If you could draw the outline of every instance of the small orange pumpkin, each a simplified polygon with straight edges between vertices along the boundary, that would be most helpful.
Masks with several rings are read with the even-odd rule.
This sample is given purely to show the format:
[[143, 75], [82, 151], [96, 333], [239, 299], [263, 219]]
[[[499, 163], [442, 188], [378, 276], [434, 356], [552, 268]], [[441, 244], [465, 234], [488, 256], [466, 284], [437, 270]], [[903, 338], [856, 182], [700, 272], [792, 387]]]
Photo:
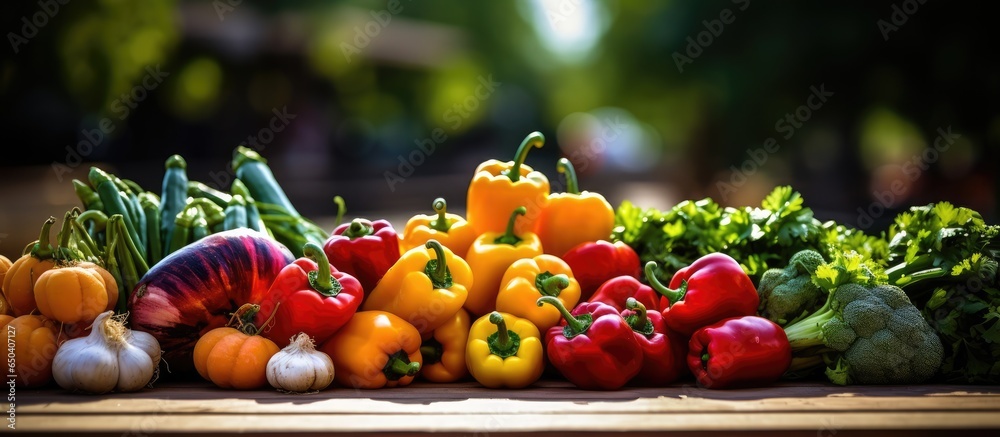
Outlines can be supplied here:
[[7, 257], [3, 255], [0, 255], [0, 287], [1, 287], [7, 272], [10, 268], [13, 262]]
[[258, 329], [251, 323], [243, 322], [252, 318], [260, 306], [252, 304], [244, 304], [233, 316], [230, 325], [236, 320], [236, 327], [230, 326], [219, 327], [209, 331], [199, 338], [193, 351], [194, 365], [198, 373], [205, 379], [222, 388], [230, 388], [244, 390], [258, 389], [267, 385], [266, 366], [271, 357], [279, 351], [279, 347], [272, 341], [257, 334]]
[[13, 263], [6, 256], [0, 255], [0, 315], [8, 315], [12, 313], [10, 306], [6, 300], [2, 290], [3, 290], [2, 286], [6, 274]]
[[13, 367], [17, 385], [21, 387], [40, 387], [49, 384], [52, 380], [52, 363], [58, 348], [57, 336], [59, 329], [55, 322], [41, 315], [22, 315], [5, 324], [4, 333], [10, 339], [13, 334], [15, 363]]
[[3, 279], [3, 293], [15, 316], [20, 316], [30, 314], [37, 309], [33, 291], [36, 280], [45, 272], [55, 267], [53, 256], [54, 249], [50, 243], [50, 229], [56, 221], [55, 217], [49, 217], [42, 228], [39, 240], [32, 245], [30, 250], [13, 262]]
[[33, 291], [36, 304], [40, 313], [48, 318], [65, 323], [92, 322], [98, 315], [106, 310], [109, 298], [103, 277], [96, 270], [75, 266], [67, 266], [48, 270], [40, 275], [35, 284]]
[[107, 306], [104, 311], [114, 310], [118, 302], [119, 294], [118, 284], [116, 280], [109, 270], [92, 262], [87, 261], [77, 263], [76, 266], [96, 271], [103, 279], [105, 286], [107, 290], [108, 302]]

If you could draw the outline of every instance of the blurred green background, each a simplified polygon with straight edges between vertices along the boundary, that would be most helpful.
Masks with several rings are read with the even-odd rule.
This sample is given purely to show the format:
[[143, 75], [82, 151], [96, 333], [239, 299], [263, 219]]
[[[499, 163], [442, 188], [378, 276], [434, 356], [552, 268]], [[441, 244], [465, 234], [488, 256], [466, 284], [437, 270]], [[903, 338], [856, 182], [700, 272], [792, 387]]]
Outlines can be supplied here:
[[1000, 141], [1000, 79], [992, 20], [979, 3], [920, 1], [824, 2], [526, 0], [493, 2], [441, 1], [327, 1], [35, 0], [4, 3], [2, 17], [7, 43], [0, 61], [0, 120], [7, 152], [0, 162], [0, 252], [12, 258], [34, 238], [43, 220], [78, 204], [70, 184], [95, 164], [153, 190], [160, 185], [165, 158], [177, 152], [189, 161], [189, 178], [227, 188], [230, 154], [238, 144], [254, 142], [299, 210], [332, 230], [335, 194], [345, 197], [349, 216], [383, 216], [401, 226], [409, 215], [429, 212], [433, 197], [446, 196], [453, 212], [464, 213], [465, 189], [477, 163], [490, 158], [509, 160], [525, 134], [538, 130], [546, 136], [546, 146], [531, 153], [527, 162], [562, 187], [554, 167], [558, 156], [570, 157], [580, 176], [581, 189], [602, 192], [616, 207], [622, 200], [665, 209], [681, 200], [711, 197], [726, 205], [756, 204], [777, 184], [791, 184], [820, 217], [876, 231], [908, 206], [944, 200], [973, 208], [995, 223], [997, 215], [997, 158]]

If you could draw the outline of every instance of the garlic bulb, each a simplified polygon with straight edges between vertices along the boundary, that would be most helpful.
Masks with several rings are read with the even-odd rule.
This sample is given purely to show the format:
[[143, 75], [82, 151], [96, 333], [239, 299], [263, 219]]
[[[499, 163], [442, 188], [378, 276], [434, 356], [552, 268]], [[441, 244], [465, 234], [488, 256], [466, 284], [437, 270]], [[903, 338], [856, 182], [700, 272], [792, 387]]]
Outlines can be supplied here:
[[325, 353], [316, 349], [313, 341], [306, 333], [300, 333], [291, 339], [291, 343], [271, 357], [266, 368], [267, 379], [271, 386], [277, 389], [293, 392], [304, 392], [312, 390], [321, 390], [329, 386], [334, 378], [334, 366], [330, 357]]
[[57, 351], [52, 364], [53, 377], [58, 385], [66, 390], [100, 394], [113, 391], [125, 392], [138, 390], [147, 385], [153, 378], [157, 369], [161, 352], [158, 342], [148, 333], [130, 330], [125, 325], [123, 320], [113, 316], [113, 311], [107, 311], [97, 316], [91, 327], [91, 332], [88, 336], [69, 340], [62, 344]]

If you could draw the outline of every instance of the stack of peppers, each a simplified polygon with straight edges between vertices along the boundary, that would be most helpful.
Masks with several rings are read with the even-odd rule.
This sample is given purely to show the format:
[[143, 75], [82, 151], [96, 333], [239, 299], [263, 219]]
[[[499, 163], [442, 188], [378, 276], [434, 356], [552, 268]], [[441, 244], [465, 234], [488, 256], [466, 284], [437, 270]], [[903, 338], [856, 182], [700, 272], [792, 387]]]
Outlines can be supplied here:
[[336, 379], [343, 385], [364, 388], [403, 386], [420, 377], [431, 382], [455, 382], [469, 377], [487, 388], [520, 388], [530, 386], [542, 376], [547, 366], [581, 389], [612, 390], [627, 386], [667, 386], [689, 375], [706, 388], [747, 387], [776, 381], [787, 368], [791, 353], [781, 328], [757, 316], [757, 289], [736, 260], [720, 252], [707, 255], [675, 273], [668, 284], [660, 283], [654, 261], [642, 266], [635, 251], [625, 243], [609, 241], [614, 221], [613, 209], [600, 194], [580, 190], [573, 166], [565, 158], [558, 160], [557, 171], [566, 177], [566, 193], [551, 194], [547, 178], [524, 163], [529, 151], [545, 144], [542, 134], [534, 131], [521, 142], [513, 161], [487, 160], [477, 168], [468, 189], [467, 218], [448, 212], [445, 198], [432, 201], [433, 214], [414, 215], [398, 235], [387, 221], [358, 218], [338, 226], [322, 248], [309, 246], [275, 283], [271, 306], [286, 305], [277, 311], [300, 314], [313, 311], [335, 316], [322, 323], [309, 323], [317, 318], [282, 316], [282, 324], [269, 327], [278, 341], [297, 330], [312, 334], [337, 365]]

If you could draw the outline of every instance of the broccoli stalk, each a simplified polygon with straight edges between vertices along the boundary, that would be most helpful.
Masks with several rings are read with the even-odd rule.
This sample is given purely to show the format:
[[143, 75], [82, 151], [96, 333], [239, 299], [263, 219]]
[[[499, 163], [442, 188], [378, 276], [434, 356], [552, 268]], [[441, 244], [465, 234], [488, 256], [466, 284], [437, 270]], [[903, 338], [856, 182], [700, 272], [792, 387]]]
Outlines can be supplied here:
[[800, 320], [785, 327], [785, 332], [793, 351], [801, 351], [805, 349], [825, 345], [825, 340], [822, 327], [838, 313], [832, 307], [833, 293], [829, 293], [826, 302], [819, 310], [805, 318]]

